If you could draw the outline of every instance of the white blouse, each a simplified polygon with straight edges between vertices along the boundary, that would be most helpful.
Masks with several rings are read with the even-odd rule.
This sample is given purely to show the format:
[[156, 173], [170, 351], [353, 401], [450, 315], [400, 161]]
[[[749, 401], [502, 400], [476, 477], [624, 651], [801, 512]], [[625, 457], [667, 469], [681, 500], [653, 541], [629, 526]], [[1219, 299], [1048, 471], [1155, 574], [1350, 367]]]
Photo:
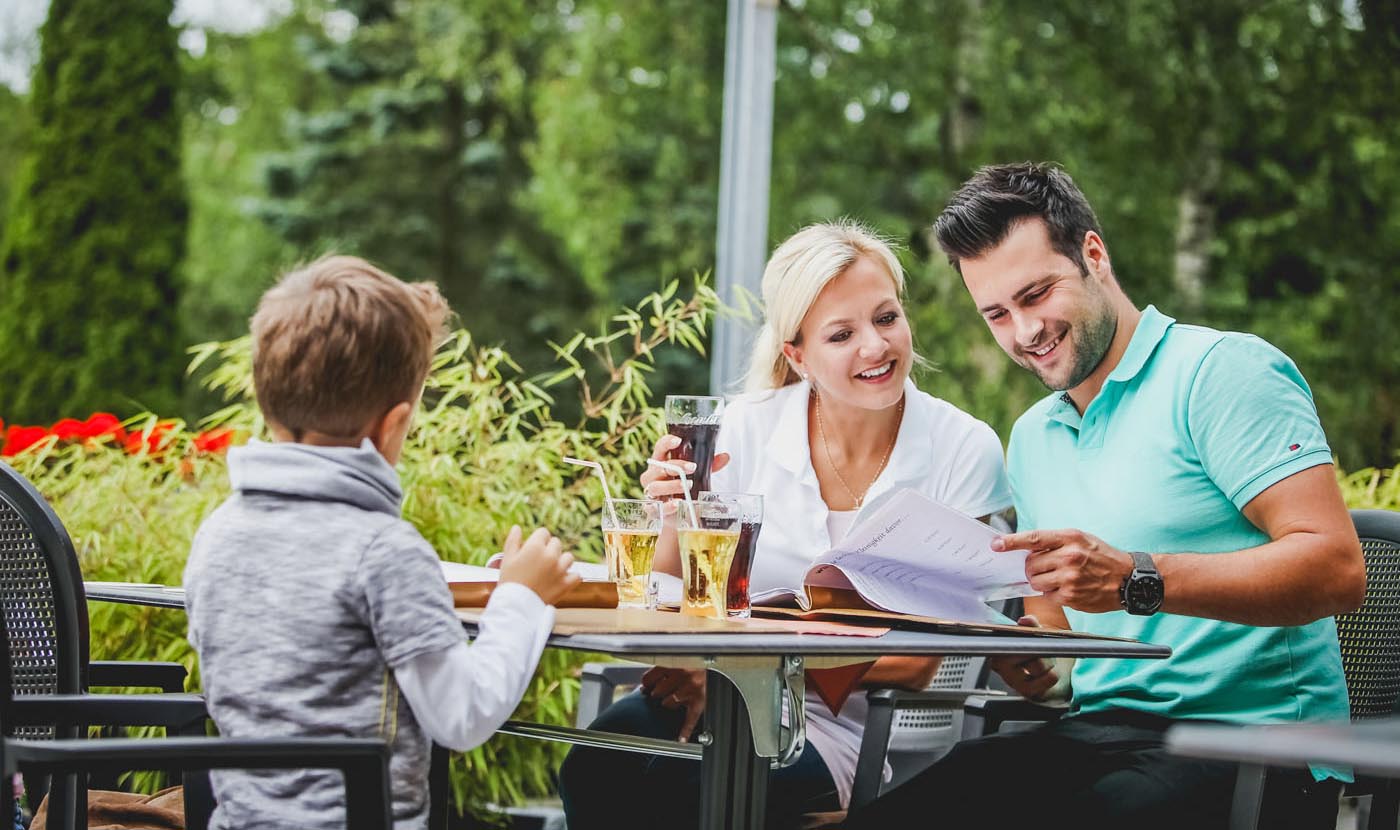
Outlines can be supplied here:
[[[811, 458], [807, 425], [810, 385], [803, 381], [769, 393], [742, 396], [728, 403], [717, 441], [717, 451], [731, 453], [730, 463], [711, 478], [712, 491], [757, 493], [764, 496], [764, 518], [754, 557], [751, 592], [796, 586], [811, 563], [833, 545], [833, 515], [821, 497]], [[905, 383], [905, 412], [888, 465], [869, 489], [863, 507], [849, 518], [845, 528], [877, 508], [887, 494], [910, 487], [940, 502], [977, 518], [1012, 506], [1001, 442], [989, 426], [948, 403], [918, 390], [909, 380]], [[814, 694], [806, 700], [807, 739], [819, 753], [833, 776], [843, 808], [848, 806], [867, 708], [864, 695], [856, 692], [846, 702], [837, 718]]]

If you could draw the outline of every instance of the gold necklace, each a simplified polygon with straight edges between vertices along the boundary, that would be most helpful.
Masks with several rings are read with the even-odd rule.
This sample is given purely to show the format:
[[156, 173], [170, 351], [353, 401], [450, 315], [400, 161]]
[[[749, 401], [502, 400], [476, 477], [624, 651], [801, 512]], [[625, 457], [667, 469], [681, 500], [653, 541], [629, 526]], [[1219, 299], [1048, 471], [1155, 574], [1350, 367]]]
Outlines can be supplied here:
[[858, 511], [862, 506], [864, 497], [886, 467], [896, 442], [904, 408], [904, 397], [899, 400], [896, 428], [886, 449], [880, 464], [874, 475], [858, 496], [844, 477], [834, 461], [826, 438], [820, 404], [820, 396], [814, 393], [816, 419], [818, 423], [819, 435], [828, 462], [840, 482], [851, 498]]

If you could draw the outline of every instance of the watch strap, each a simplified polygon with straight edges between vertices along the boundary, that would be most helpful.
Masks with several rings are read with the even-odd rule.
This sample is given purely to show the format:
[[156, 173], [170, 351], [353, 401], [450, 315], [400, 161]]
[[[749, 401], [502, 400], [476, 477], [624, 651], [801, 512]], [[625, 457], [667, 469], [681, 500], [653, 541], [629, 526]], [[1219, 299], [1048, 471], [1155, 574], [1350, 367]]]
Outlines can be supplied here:
[[1145, 552], [1134, 551], [1129, 553], [1133, 560], [1135, 570], [1149, 573], [1160, 576], [1159, 572], [1151, 555]]

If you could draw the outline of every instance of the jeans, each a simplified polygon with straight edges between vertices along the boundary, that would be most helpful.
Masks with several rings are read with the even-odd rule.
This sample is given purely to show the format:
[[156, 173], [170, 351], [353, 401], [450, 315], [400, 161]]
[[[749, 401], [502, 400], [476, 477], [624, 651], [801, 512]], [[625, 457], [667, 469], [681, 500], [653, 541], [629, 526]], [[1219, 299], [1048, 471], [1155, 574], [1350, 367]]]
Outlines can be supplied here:
[[[665, 827], [669, 830], [697, 827], [700, 808], [700, 765], [696, 761], [580, 746], [571, 750], [560, 769], [560, 792], [569, 830], [581, 830]], [[841, 808], [834, 783], [823, 760], [809, 744], [793, 765], [770, 772], [766, 826], [770, 828], [796, 827], [803, 813], [836, 811]], [[607, 709], [590, 727], [597, 730], [673, 740], [678, 734], [683, 712], [665, 708], [644, 695], [636, 693], [626, 696]]]
[[[1175, 830], [1210, 830], [1227, 826], [1238, 765], [1169, 755], [1162, 744], [1165, 731], [1176, 721], [1121, 709], [1068, 717], [1028, 732], [997, 734], [957, 744], [949, 754], [917, 776], [849, 817], [846, 828], [1012, 826], [1023, 823], [1041, 826], [1072, 826], [1079, 830]], [[1341, 784], [1333, 780], [1315, 782], [1308, 770], [1270, 770], [1260, 827], [1283, 830], [1333, 830]]]

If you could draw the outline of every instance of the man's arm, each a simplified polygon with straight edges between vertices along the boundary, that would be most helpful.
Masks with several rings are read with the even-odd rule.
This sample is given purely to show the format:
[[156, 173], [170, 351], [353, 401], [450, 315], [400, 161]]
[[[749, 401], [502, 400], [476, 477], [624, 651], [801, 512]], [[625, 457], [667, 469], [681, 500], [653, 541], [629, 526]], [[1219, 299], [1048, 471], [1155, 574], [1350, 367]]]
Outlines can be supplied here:
[[[1243, 508], [1244, 515], [1271, 538], [1268, 543], [1241, 551], [1213, 554], [1179, 553], [1152, 556], [1162, 576], [1164, 588], [1163, 612], [1261, 626], [1297, 625], [1353, 610], [1364, 600], [1366, 579], [1360, 545], [1330, 465], [1323, 464], [1295, 473], [1266, 488]], [[1044, 594], [1044, 599], [1087, 613], [1121, 610], [1119, 589], [1133, 569], [1131, 556], [1080, 530], [1038, 530], [1006, 535], [992, 543], [995, 550], [1031, 550], [1025, 567], [1030, 584]]]

